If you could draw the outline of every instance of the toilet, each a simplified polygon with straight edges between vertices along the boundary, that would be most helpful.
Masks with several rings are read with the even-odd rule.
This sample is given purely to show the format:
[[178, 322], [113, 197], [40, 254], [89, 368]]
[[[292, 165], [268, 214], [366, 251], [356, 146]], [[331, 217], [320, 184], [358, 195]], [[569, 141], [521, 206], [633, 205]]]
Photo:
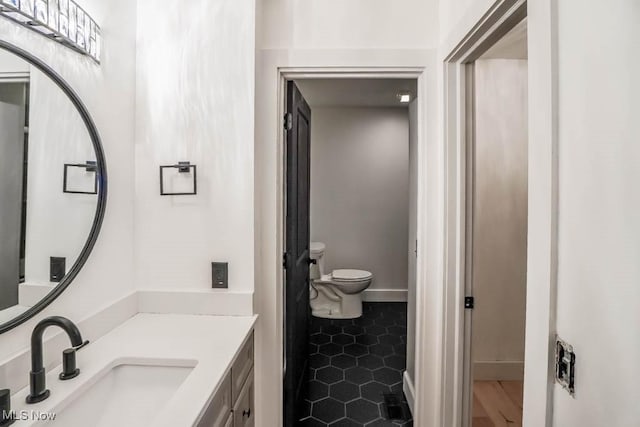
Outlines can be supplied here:
[[373, 277], [371, 272], [353, 269], [338, 269], [329, 274], [324, 274], [324, 262], [325, 244], [320, 242], [311, 242], [310, 247], [310, 258], [316, 262], [310, 266], [310, 304], [313, 316], [322, 318], [341, 319], [350, 319], [362, 317], [362, 292], [371, 285]]

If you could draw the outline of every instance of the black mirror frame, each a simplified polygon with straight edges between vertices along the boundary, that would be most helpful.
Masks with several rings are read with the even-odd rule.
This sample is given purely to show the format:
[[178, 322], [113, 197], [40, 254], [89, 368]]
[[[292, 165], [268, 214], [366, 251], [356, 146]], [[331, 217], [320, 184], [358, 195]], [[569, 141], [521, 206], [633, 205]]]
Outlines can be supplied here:
[[7, 322], [0, 324], [0, 334], [9, 331], [30, 319], [39, 313], [59, 296], [71, 283], [82, 269], [94, 247], [100, 232], [105, 213], [107, 197], [107, 165], [100, 137], [96, 126], [87, 109], [77, 94], [71, 87], [60, 75], [44, 62], [30, 53], [6, 41], [0, 40], [0, 48], [11, 52], [37, 68], [54, 81], [59, 88], [66, 94], [78, 111], [89, 133], [96, 156], [97, 163], [98, 191], [96, 211], [91, 230], [88, 238], [78, 258], [59, 284], [34, 306]]

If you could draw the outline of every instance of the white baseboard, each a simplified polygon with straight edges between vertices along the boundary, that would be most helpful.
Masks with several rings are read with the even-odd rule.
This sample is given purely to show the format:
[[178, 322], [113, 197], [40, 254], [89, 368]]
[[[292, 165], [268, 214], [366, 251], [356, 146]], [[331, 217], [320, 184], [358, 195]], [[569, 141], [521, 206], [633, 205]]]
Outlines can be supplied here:
[[407, 298], [408, 292], [406, 289], [368, 289], [363, 292], [363, 301], [368, 302], [407, 302]]
[[510, 381], [523, 380], [524, 376], [524, 361], [481, 361], [479, 362], [474, 362], [473, 373], [474, 380], [483, 381]]
[[407, 400], [407, 402], [412, 414], [415, 414], [414, 409], [415, 389], [412, 381], [407, 371], [404, 371], [403, 376], [403, 391]]

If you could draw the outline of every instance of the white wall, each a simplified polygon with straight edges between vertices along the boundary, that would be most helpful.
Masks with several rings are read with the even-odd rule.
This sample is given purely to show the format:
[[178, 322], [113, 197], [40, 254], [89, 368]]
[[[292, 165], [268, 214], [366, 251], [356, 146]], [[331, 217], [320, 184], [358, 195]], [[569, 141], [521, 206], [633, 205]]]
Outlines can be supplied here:
[[[27, 194], [27, 219], [25, 273], [25, 281], [29, 283], [49, 283], [49, 256], [66, 257], [66, 271], [71, 269], [84, 245], [91, 229], [96, 212], [97, 195], [63, 193], [63, 163], [81, 164], [91, 160], [95, 161], [96, 157], [88, 131], [77, 109], [53, 81], [32, 66], [30, 73], [29, 144]], [[72, 167], [68, 172], [69, 188], [92, 192], [96, 174]]]
[[527, 140], [528, 136], [527, 117], [527, 60], [485, 59], [476, 61], [474, 69], [475, 104], [475, 126], [473, 172], [473, 193], [472, 284], [476, 305], [472, 313], [472, 350], [475, 380], [522, 380], [524, 364], [525, 314], [527, 259]]
[[406, 296], [407, 282], [407, 250], [409, 207], [409, 190], [408, 113], [406, 108], [353, 108], [325, 107], [312, 109], [311, 142], [311, 240], [324, 242], [327, 246], [325, 254], [325, 275], [338, 268], [360, 269], [372, 272], [374, 277], [368, 292], [378, 290], [403, 290], [396, 296]]
[[387, 48], [428, 48], [437, 46], [438, 22], [438, 0], [397, 0], [391, 3], [385, 0], [351, 0], [347, 2], [339, 0], [307, 0], [303, 2], [292, 0], [272, 0], [260, 2], [262, 10], [259, 41], [259, 48], [319, 49], [372, 48], [382, 49]]
[[[139, 0], [138, 4], [136, 116], [136, 198], [135, 202], [136, 286], [142, 289], [156, 288], [173, 289], [180, 288], [211, 289], [211, 261], [229, 262], [229, 286], [232, 291], [253, 291], [253, 261], [254, 223], [253, 200], [254, 35], [254, 0], [201, 0], [184, 3], [168, 3], [159, 8], [153, 0]], [[159, 196], [159, 165], [174, 165], [179, 161], [189, 161], [198, 167], [198, 194], [194, 196]]]
[[98, 66], [92, 61], [60, 45], [4, 19], [0, 19], [0, 37], [35, 54], [57, 70], [79, 94], [95, 121], [105, 149], [109, 174], [109, 191], [106, 216], [100, 237], [85, 267], [66, 291], [52, 304], [35, 318], [11, 331], [0, 336], [0, 360], [28, 346], [30, 333], [36, 322], [44, 316], [53, 314], [66, 316], [74, 320], [78, 320], [126, 294], [132, 290], [133, 264], [133, 166], [132, 149], [134, 134], [135, 36], [135, 13], [122, 13], [130, 7], [130, 2], [123, 0], [86, 0], [81, 4], [102, 26], [104, 39], [102, 64]]
[[553, 426], [635, 426], [640, 416], [638, 379], [640, 375], [640, 338], [638, 334], [640, 289], [640, 224], [638, 220], [640, 193], [637, 188], [640, 177], [640, 145], [640, 107], [637, 101], [640, 96], [640, 59], [637, 54], [640, 38], [640, 4], [635, 0], [620, 0], [612, 2], [584, 2], [568, 0], [558, 3], [559, 201], [558, 238], [557, 334], [573, 346], [576, 353], [576, 394], [574, 399], [556, 385], [554, 393]]

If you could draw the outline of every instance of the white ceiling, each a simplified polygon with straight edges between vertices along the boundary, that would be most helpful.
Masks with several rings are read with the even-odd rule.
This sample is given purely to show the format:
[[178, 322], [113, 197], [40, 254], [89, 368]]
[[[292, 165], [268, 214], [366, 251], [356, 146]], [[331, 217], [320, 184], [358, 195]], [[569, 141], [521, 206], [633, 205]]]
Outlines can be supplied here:
[[481, 56], [481, 59], [528, 59], [527, 36], [527, 20], [525, 19], [517, 24], [514, 28], [491, 47], [485, 54]]
[[396, 94], [403, 92], [409, 92], [413, 100], [417, 95], [417, 81], [413, 79], [302, 79], [295, 82], [305, 98], [311, 107], [407, 107], [407, 104], [400, 104]]

